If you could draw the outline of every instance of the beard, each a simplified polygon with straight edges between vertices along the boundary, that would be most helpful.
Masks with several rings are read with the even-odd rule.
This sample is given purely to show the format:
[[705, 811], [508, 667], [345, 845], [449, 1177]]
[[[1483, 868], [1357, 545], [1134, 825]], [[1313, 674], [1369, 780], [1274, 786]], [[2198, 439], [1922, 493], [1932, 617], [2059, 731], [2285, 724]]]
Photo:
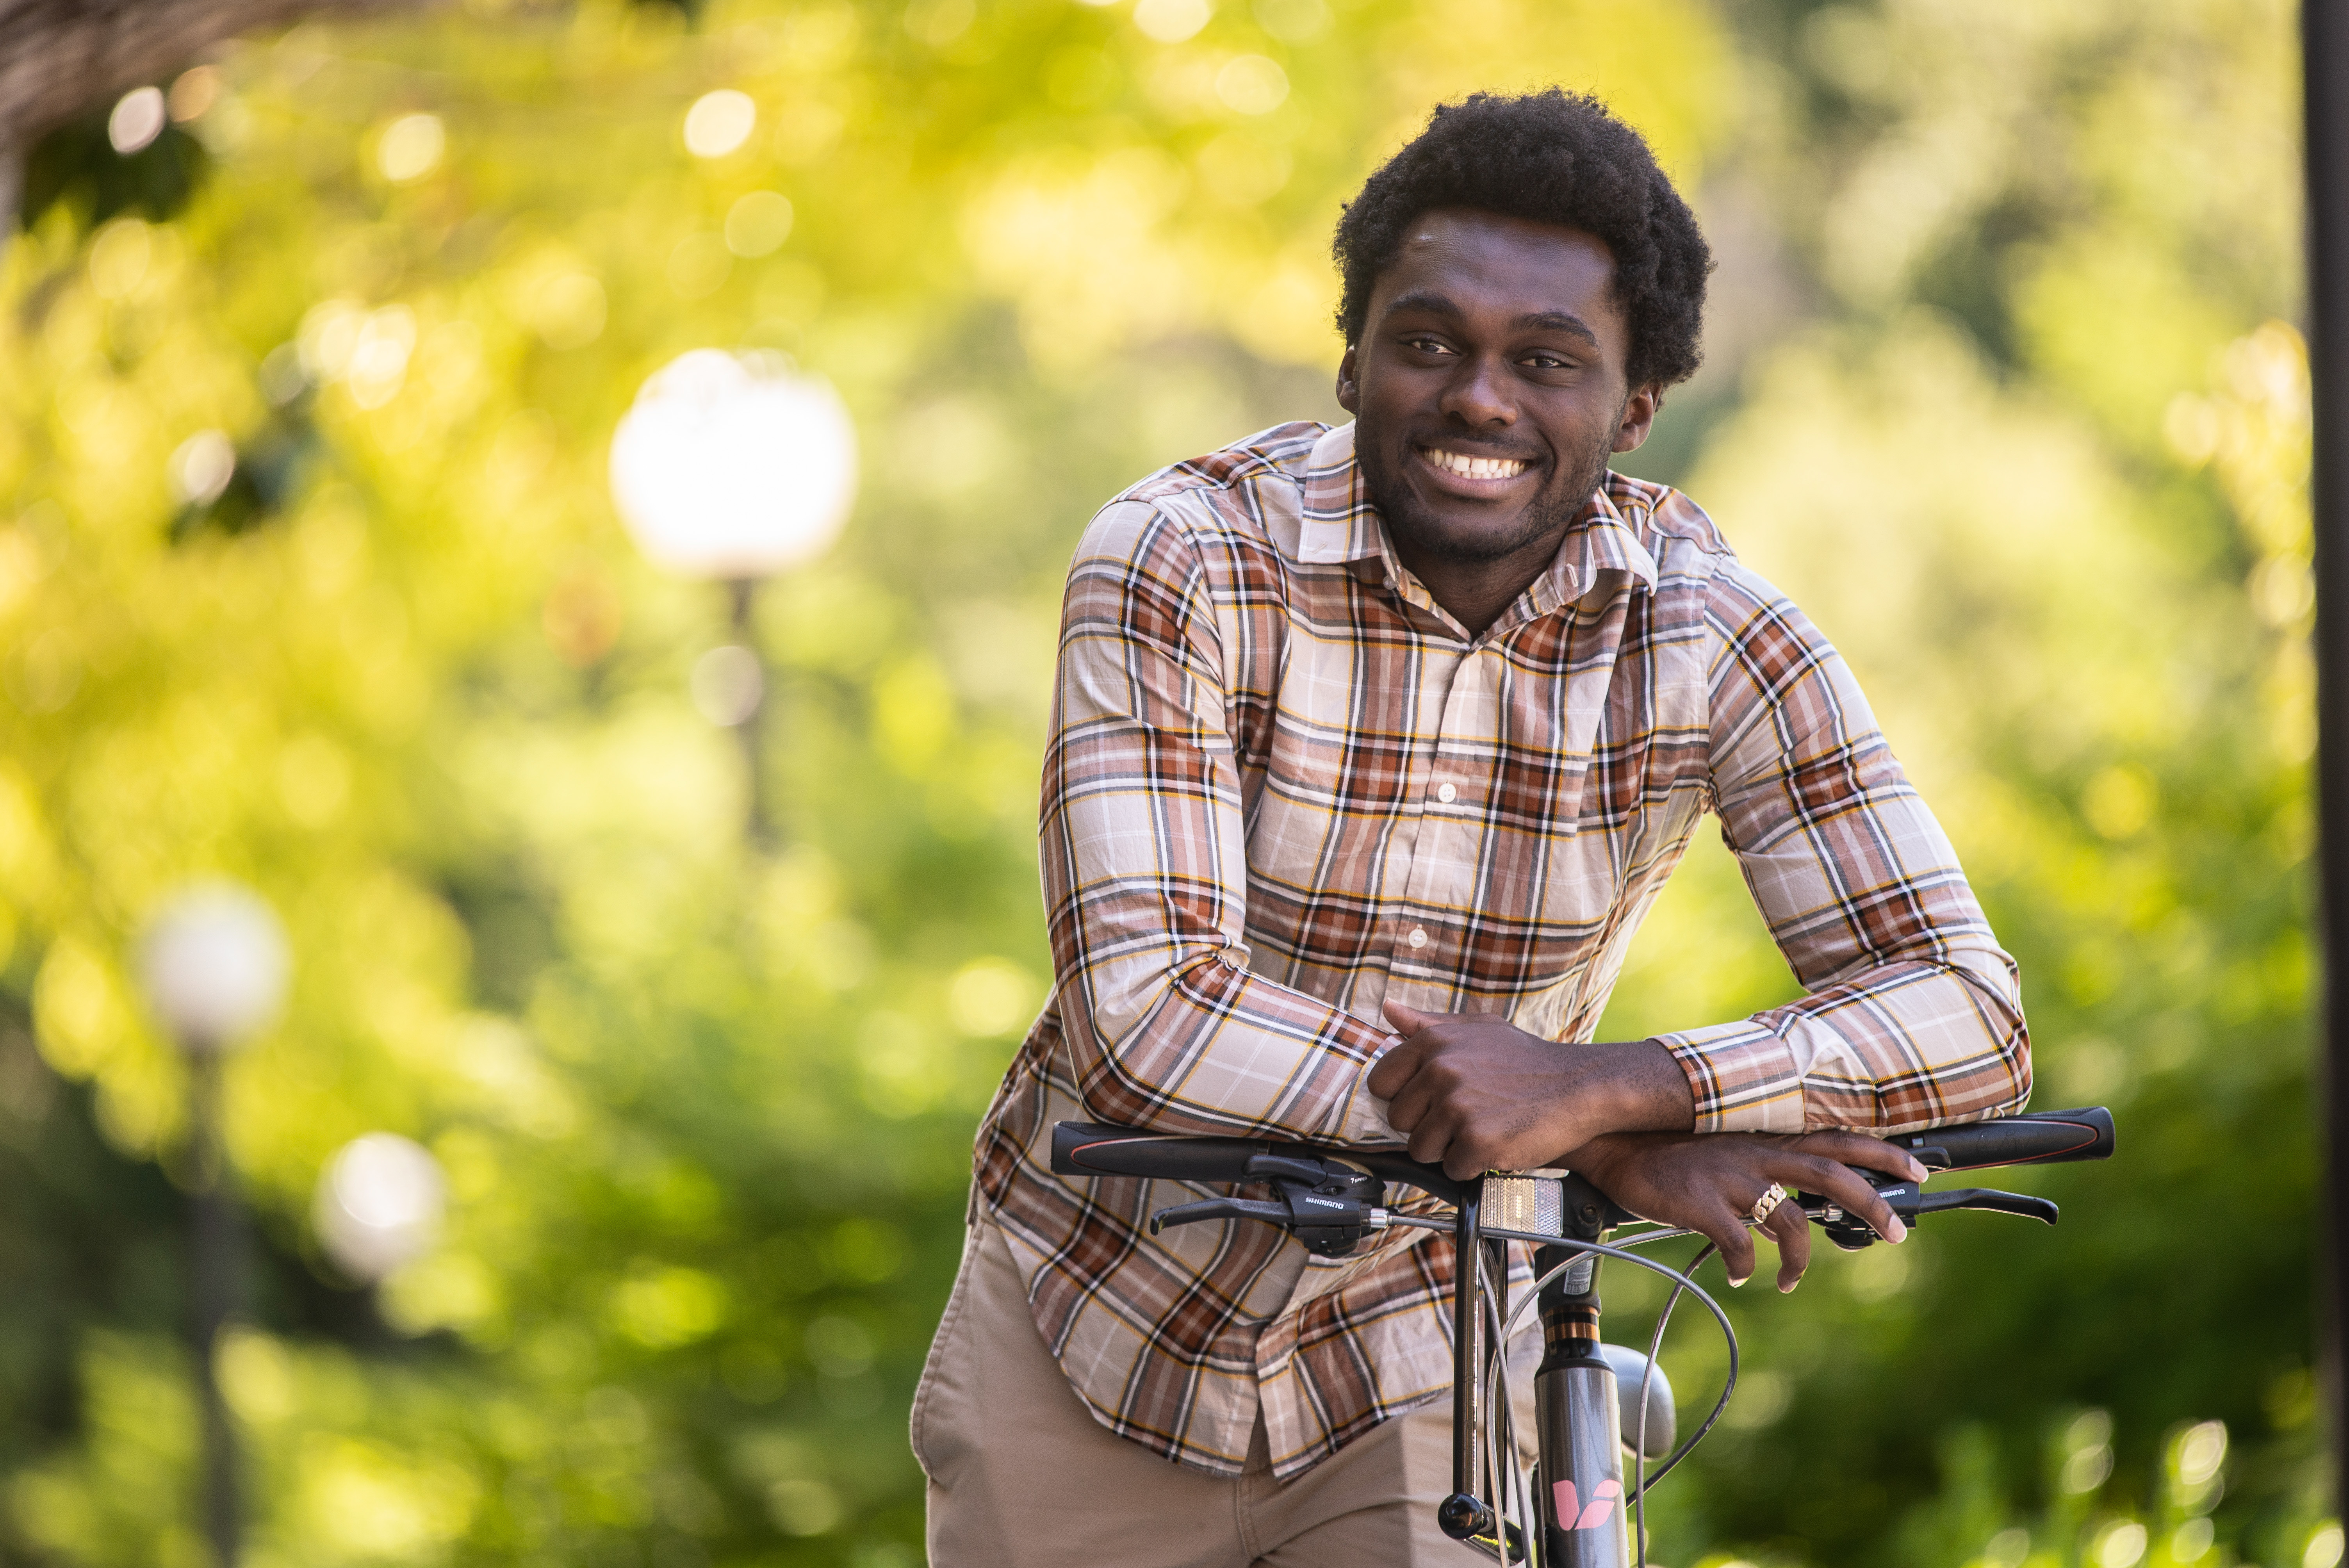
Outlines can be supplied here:
[[[1464, 564], [1489, 564], [1522, 552], [1547, 535], [1562, 535], [1587, 505], [1608, 470], [1613, 425], [1620, 422], [1620, 409], [1616, 421], [1585, 450], [1571, 454], [1564, 477], [1543, 486], [1507, 525], [1488, 532], [1461, 528], [1438, 517], [1402, 478], [1400, 469], [1405, 446], [1432, 443], [1392, 439], [1368, 419], [1358, 418], [1356, 449], [1367, 491], [1390, 531], [1399, 552]], [[1448, 437], [1451, 446], [1480, 451], [1482, 443]]]

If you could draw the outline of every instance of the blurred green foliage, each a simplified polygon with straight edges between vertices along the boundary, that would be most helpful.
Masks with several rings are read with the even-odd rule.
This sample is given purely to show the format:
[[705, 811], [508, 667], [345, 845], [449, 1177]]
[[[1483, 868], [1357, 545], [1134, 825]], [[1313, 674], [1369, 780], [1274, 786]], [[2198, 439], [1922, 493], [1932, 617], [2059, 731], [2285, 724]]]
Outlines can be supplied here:
[[[220, 1363], [250, 1449], [256, 1563], [913, 1564], [921, 1508], [903, 1416], [958, 1248], [969, 1131], [1048, 978], [1032, 861], [1034, 793], [1061, 567], [1090, 509], [1141, 472], [1283, 418], [1333, 417], [1327, 233], [1339, 201], [1443, 95], [1557, 80], [1599, 90], [1653, 137], [1723, 251], [1712, 361], [1630, 467], [1684, 484], [1845, 648], [2024, 967], [2044, 1104], [2114, 1103], [2125, 1151], [2109, 1168], [2019, 1173], [2068, 1208], [2056, 1233], [1982, 1218], [1929, 1223], [1907, 1248], [1823, 1258], [1794, 1298], [1736, 1300], [1751, 1371], [1728, 1427], [1656, 1501], [1661, 1563], [2332, 1568], [2311, 1377], [2306, 379], [2297, 336], [2292, 17], [2282, 4], [1560, 4], [1556, 0], [715, 1], [698, 15], [594, 1], [316, 27], [242, 46], [172, 88], [194, 192], [160, 222], [126, 181], [65, 178], [0, 261], [0, 1152], [13, 1200], [0, 1239], [19, 1286], [0, 1307], [0, 1556], [86, 1564], [199, 1563], [182, 1316], [183, 1070], [136, 1003], [126, 958], [146, 911], [191, 876], [243, 877], [285, 912], [298, 959], [287, 1017], [230, 1068], [229, 1142], [260, 1233], [252, 1312]], [[764, 593], [758, 634], [779, 673], [763, 763], [785, 845], [747, 850], [738, 758], [686, 699], [693, 659], [726, 635], [721, 595], [642, 567], [614, 524], [602, 474], [608, 433], [646, 374], [704, 344], [778, 348], [839, 385], [864, 432], [864, 500], [843, 543]], [[1790, 986], [1725, 853], [1707, 841], [1659, 905], [1609, 1016], [1610, 1032], [1707, 1022], [1776, 1000]], [[371, 1293], [335, 1277], [306, 1222], [316, 1172], [346, 1139], [381, 1127], [426, 1141], [451, 1181], [444, 1243]], [[750, 94], [758, 122], [738, 148], [689, 152], [687, 110], [714, 88]], [[1666, 1353], [1689, 1402], [1720, 1364], [1693, 1324]], [[1652, 1295], [1616, 1280], [1617, 1337], [1642, 1330]]]

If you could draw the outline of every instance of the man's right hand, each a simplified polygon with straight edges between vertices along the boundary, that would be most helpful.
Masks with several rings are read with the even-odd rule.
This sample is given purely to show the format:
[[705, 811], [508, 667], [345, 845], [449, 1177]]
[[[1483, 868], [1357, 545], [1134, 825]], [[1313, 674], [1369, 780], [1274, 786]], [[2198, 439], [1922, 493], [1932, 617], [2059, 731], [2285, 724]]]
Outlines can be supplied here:
[[1631, 1130], [1678, 1130], [1693, 1126], [1694, 1102], [1687, 1076], [1665, 1047], [1654, 1041], [1560, 1044], [1526, 1032], [1500, 1015], [1426, 1013], [1389, 999], [1384, 1015], [1403, 1038], [1375, 1062], [1365, 1082], [1416, 1161], [1440, 1164], [1455, 1179], [1467, 1180], [1486, 1170], [1534, 1169], [1558, 1162], [1558, 1154], [1606, 1133]]
[[1743, 1284], [1755, 1268], [1755, 1252], [1746, 1219], [1774, 1181], [1789, 1194], [1759, 1228], [1771, 1235], [1779, 1251], [1778, 1289], [1792, 1292], [1808, 1264], [1811, 1243], [1808, 1221], [1793, 1199], [1797, 1189], [1826, 1196], [1869, 1224], [1887, 1243], [1905, 1241], [1906, 1226], [1852, 1166], [1921, 1181], [1928, 1171], [1906, 1152], [1868, 1134], [1837, 1130], [1792, 1136], [1745, 1133], [1617, 1133], [1593, 1140], [1563, 1160], [1620, 1205], [1645, 1219], [1686, 1228], [1706, 1236], [1720, 1249], [1731, 1284]]

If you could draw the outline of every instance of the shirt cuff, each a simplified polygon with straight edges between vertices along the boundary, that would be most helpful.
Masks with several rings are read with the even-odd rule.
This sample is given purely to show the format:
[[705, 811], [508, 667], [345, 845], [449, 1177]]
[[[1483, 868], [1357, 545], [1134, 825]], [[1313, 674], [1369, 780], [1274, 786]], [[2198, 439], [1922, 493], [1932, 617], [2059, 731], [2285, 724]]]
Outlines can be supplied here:
[[1796, 1133], [1806, 1131], [1802, 1067], [1789, 1040], [1750, 1018], [1698, 1029], [1652, 1037], [1669, 1051], [1687, 1076], [1695, 1105], [1695, 1130]]
[[1367, 1145], [1401, 1144], [1407, 1140], [1393, 1128], [1387, 1116], [1389, 1102], [1375, 1098], [1367, 1085], [1367, 1078], [1380, 1058], [1374, 1057], [1359, 1068], [1352, 1089], [1341, 1113], [1338, 1139], [1342, 1143]]

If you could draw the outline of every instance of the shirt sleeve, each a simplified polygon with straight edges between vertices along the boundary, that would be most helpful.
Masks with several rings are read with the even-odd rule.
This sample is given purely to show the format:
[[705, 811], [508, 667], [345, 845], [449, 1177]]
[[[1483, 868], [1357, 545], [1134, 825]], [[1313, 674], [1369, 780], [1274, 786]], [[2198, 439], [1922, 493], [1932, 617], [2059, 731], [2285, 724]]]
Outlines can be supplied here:
[[1226, 658], [1238, 659], [1237, 639], [1278, 635], [1262, 594], [1215, 593], [1206, 550], [1178, 519], [1146, 502], [1122, 501], [1095, 518], [1080, 547], [1064, 603], [1054, 713], [1044, 772], [1040, 851], [1064, 1039], [1088, 1112], [1113, 1123], [1191, 1131], [1365, 1142], [1397, 1139], [1361, 1080], [1392, 1036], [1340, 1009], [1249, 973], [1244, 927], [1247, 883], [1241, 777], [1232, 737]]
[[1897, 1132], [2019, 1110], [2030, 1094], [2029, 1047], [2015, 963], [1998, 944], [1941, 829], [1895, 759], [1847, 665], [1801, 612], [1758, 577], [1733, 565], [1717, 581], [1708, 610], [1712, 639], [1708, 764], [1724, 837], [1806, 997], [1744, 1019], [1660, 1037], [1690, 1077], [1700, 1130], [1796, 1132], [1831, 1127]]

